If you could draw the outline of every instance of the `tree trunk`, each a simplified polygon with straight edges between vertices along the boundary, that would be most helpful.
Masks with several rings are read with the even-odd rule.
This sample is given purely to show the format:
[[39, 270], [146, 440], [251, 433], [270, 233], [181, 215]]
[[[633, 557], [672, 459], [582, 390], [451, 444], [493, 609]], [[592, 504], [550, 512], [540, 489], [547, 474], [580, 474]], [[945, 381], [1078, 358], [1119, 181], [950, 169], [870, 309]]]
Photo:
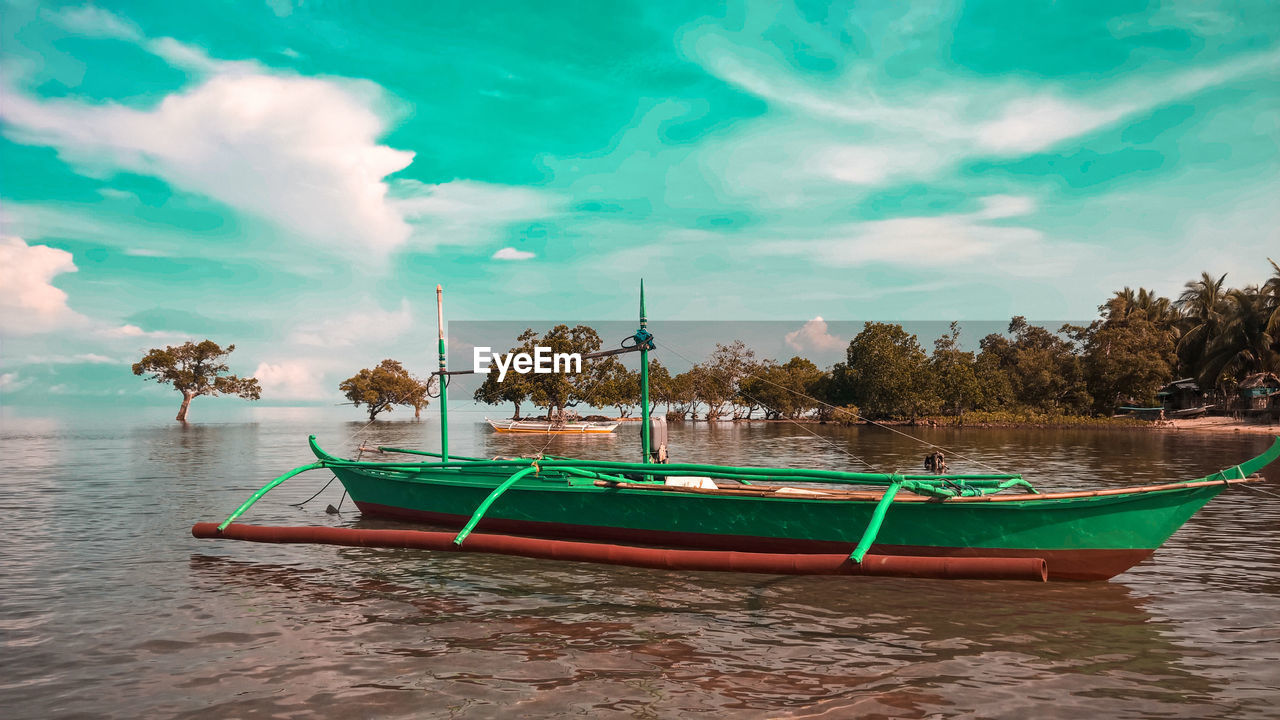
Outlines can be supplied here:
[[414, 419], [420, 419], [421, 411], [421, 404], [414, 404], [415, 412]]
[[517, 401], [513, 403], [514, 407], [513, 420], [518, 421], [521, 419], [521, 403]]
[[187, 414], [190, 402], [195, 395], [193, 393], [183, 392], [183, 401], [176, 417], [176, 421], [186, 423], [187, 421]]

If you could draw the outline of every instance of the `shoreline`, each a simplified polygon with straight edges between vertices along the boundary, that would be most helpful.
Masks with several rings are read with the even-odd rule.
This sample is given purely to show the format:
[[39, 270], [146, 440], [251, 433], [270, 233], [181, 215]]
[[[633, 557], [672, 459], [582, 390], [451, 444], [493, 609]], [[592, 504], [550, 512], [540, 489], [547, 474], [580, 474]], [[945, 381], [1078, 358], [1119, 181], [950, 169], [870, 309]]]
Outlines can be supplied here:
[[[1092, 417], [1047, 417], [1042, 420], [997, 420], [960, 423], [954, 418], [925, 418], [913, 423], [909, 421], [878, 421], [874, 424], [896, 427], [970, 429], [1086, 429], [1223, 433], [1236, 433], [1280, 436], [1280, 423], [1264, 423], [1245, 421], [1223, 416], [1214, 416], [1190, 419], [1172, 419], [1160, 421], [1149, 421], [1130, 418]], [[770, 424], [839, 425], [832, 422], [824, 423], [810, 418], [800, 419], [775, 419], [753, 418], [749, 419], [729, 419], [713, 421], [719, 424]], [[637, 422], [639, 417], [615, 418], [618, 422]], [[683, 423], [708, 423], [705, 419], [676, 421]], [[869, 422], [859, 422], [848, 427], [855, 427], [874, 425]]]

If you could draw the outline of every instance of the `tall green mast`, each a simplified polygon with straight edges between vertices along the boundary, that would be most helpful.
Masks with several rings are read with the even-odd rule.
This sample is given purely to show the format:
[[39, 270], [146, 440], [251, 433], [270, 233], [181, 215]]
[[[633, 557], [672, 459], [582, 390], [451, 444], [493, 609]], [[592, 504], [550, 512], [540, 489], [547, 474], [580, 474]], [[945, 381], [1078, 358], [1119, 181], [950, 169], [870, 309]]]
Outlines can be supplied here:
[[443, 327], [442, 300], [442, 286], [437, 284], [438, 339], [440, 399], [441, 447], [441, 454], [442, 462], [448, 462], [449, 458], [448, 443], [447, 400], [446, 349], [445, 338]]
[[641, 399], [642, 415], [641, 438], [642, 462], [647, 463], [651, 462], [650, 434], [649, 375], [648, 350], [650, 335], [647, 330], [647, 321], [645, 307], [643, 279], [640, 288], [640, 328], [636, 335], [637, 341], [642, 343], [641, 356]]

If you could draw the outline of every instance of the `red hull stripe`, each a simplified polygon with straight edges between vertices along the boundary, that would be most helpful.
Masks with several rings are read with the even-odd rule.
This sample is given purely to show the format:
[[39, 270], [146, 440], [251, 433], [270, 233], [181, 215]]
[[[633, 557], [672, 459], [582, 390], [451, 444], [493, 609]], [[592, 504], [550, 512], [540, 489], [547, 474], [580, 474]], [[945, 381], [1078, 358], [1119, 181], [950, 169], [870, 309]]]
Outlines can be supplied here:
[[[481, 531], [547, 538], [601, 541], [640, 545], [737, 551], [756, 553], [812, 554], [852, 552], [853, 543], [843, 542], [665, 531], [486, 518], [476, 528]], [[871, 547], [872, 554], [895, 556], [1041, 558], [1047, 561], [1050, 580], [1105, 580], [1122, 573], [1151, 555], [1155, 549], [1082, 549], [1060, 550], [1028, 548], [991, 548], [885, 545], [878, 544]], [[461, 527], [469, 520], [468, 516], [409, 509], [370, 503], [356, 503], [365, 516], [390, 518], [450, 527]]]

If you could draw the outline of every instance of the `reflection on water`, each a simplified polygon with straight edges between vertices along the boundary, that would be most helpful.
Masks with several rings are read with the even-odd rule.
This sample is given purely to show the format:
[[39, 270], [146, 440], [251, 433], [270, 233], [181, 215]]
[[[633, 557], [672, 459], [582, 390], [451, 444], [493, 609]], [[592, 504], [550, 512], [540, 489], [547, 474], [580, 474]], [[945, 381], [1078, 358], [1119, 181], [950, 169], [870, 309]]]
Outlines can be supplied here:
[[[331, 452], [350, 455], [362, 443], [435, 449], [438, 427], [433, 421], [366, 424], [323, 412], [291, 409], [237, 422], [194, 424], [103, 418], [5, 421], [0, 437], [7, 460], [0, 499], [11, 533], [0, 546], [0, 705], [8, 718], [61, 715], [237, 717], [277, 716], [674, 717], [696, 714], [742, 717], [1268, 717], [1280, 688], [1280, 499], [1243, 490], [1229, 491], [1202, 511], [1152, 559], [1109, 583], [1047, 584], [697, 574], [400, 550], [214, 543], [189, 538], [192, 521], [220, 519], [271, 476], [310, 460], [304, 438], [313, 432]], [[1135, 432], [912, 430], [961, 454], [1022, 473], [1046, 489], [1168, 481], [1206, 474], [1261, 450], [1268, 438]], [[881, 468], [915, 469], [924, 453], [917, 444], [882, 430], [771, 425], [673, 427], [674, 460], [853, 468], [850, 452]], [[453, 452], [481, 457], [539, 452], [616, 459], [638, 456], [635, 425], [624, 425], [613, 438], [497, 436], [481, 426], [455, 425]], [[250, 512], [249, 521], [267, 524], [349, 524], [359, 520], [348, 501], [341, 517], [323, 513], [342, 496], [337, 483], [303, 508], [290, 507], [320, 490], [329, 475], [315, 472], [284, 484]], [[980, 467], [957, 458], [951, 467], [971, 471]]]

